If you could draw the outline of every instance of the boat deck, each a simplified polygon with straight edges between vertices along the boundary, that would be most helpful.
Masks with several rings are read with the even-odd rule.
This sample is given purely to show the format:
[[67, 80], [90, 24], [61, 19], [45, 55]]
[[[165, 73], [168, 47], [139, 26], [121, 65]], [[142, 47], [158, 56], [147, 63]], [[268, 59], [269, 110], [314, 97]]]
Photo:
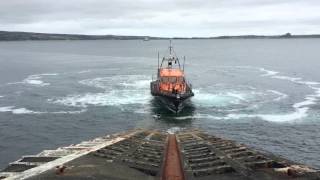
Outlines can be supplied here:
[[45, 179], [78, 179], [137, 179], [141, 180], [164, 179], [187, 179], [206, 180], [217, 179], [221, 180], [244, 179], [255, 179], [259, 180], [270, 179], [320, 179], [320, 174], [318, 170], [269, 154], [259, 152], [230, 140], [210, 135], [201, 131], [195, 130], [182, 131], [175, 134], [170, 134], [161, 131], [141, 130], [135, 130], [129, 132], [102, 137], [89, 141], [83, 142], [77, 145], [73, 145], [55, 150], [46, 150], [35, 156], [25, 156], [17, 161], [12, 163], [0, 173], [0, 179], [28, 179], [32, 180]]

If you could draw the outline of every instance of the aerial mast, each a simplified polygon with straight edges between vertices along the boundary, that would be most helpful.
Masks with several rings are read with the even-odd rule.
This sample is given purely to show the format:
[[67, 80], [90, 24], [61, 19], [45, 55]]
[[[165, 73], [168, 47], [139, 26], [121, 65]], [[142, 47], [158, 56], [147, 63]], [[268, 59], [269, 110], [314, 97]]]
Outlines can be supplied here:
[[170, 52], [170, 55], [172, 55], [172, 42], [170, 38], [170, 44], [169, 48]]
[[186, 57], [184, 55], [183, 68], [183, 73], [185, 68], [185, 63]]
[[158, 54], [158, 70], [159, 68], [159, 57], [160, 59], [159, 55], [159, 51]]

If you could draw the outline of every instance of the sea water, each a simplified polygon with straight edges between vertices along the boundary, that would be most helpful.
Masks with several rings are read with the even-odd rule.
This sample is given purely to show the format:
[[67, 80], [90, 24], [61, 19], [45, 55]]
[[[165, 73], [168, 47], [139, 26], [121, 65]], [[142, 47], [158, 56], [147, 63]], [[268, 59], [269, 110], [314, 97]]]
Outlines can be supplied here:
[[195, 95], [181, 113], [175, 115], [150, 95], [149, 84], [157, 68], [157, 53], [165, 55], [169, 42], [165, 40], [144, 41], [136, 40], [100, 41], [40, 41], [0, 42], [0, 167], [3, 168], [8, 163], [17, 159], [22, 155], [35, 154], [45, 149], [51, 149], [108, 134], [135, 128], [154, 128], [172, 132], [187, 128], [201, 128], [209, 133], [235, 140], [261, 150], [267, 151], [309, 165], [320, 167], [320, 132], [319, 112], [320, 86], [319, 39], [231, 39], [227, 40], [174, 40], [173, 44], [177, 54], [182, 59], [183, 55], [187, 57], [185, 69], [188, 80], [192, 83]]

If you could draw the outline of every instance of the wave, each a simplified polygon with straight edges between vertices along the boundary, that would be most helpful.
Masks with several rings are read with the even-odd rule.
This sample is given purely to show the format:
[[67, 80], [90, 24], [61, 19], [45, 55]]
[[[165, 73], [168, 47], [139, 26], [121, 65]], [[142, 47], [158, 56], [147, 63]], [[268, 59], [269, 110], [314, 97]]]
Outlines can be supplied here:
[[34, 111], [24, 108], [15, 108], [15, 106], [8, 106], [4, 107], [0, 107], [0, 112], [11, 112], [13, 114], [18, 114], [16, 115], [21, 114], [79, 114], [87, 111], [88, 110], [84, 109], [77, 111], [62, 111], [50, 112], [46, 112]]
[[60, 104], [68, 106], [82, 107], [93, 106], [118, 106], [132, 104], [146, 104], [150, 102], [151, 96], [149, 91], [149, 87], [150, 79], [148, 76], [136, 75], [118, 75], [120, 76], [104, 77], [100, 77], [92, 79], [87, 79], [79, 81], [80, 84], [97, 88], [105, 90], [104, 92], [96, 93], [74, 94], [66, 97], [62, 97], [54, 99], [49, 99], [48, 101], [53, 103]]
[[266, 74], [262, 74], [261, 76], [273, 76], [279, 73], [279, 72], [274, 71], [265, 69], [264, 68], [260, 68], [258, 69]]
[[137, 80], [139, 81], [130, 82], [126, 82], [118, 83], [121, 85], [125, 87], [136, 88], [144, 88], [149, 87], [150, 83], [150, 80]]
[[[308, 111], [310, 110], [310, 106], [316, 104], [319, 99], [320, 95], [320, 87], [317, 87], [320, 83], [313, 81], [306, 81], [299, 77], [292, 77], [288, 76], [280, 75], [280, 72], [275, 71], [262, 68], [255, 68], [262, 72], [263, 72], [262, 77], [267, 77], [275, 79], [290, 81], [290, 82], [304, 85], [313, 90], [314, 90], [314, 93], [305, 96], [303, 101], [294, 103], [291, 107], [295, 110], [291, 113], [277, 114], [229, 114], [223, 117], [211, 116], [206, 118], [219, 119], [232, 119], [253, 118], [259, 118], [267, 121], [278, 122], [288, 122], [304, 118], [308, 116]], [[278, 96], [278, 97], [273, 99], [273, 101], [279, 101], [289, 97], [288, 95], [278, 91], [274, 90], [266, 90]]]
[[81, 109], [83, 110], [73, 111], [62, 111], [50, 112], [46, 112], [44, 113], [55, 114], [78, 114], [83, 113], [87, 111], [87, 109]]
[[140, 91], [122, 90], [114, 90], [114, 91], [102, 93], [89, 93], [85, 94], [71, 95], [67, 97], [56, 99], [50, 99], [47, 101], [68, 106], [83, 107], [87, 107], [88, 105], [101, 106], [117, 106], [131, 104], [144, 104], [148, 103], [151, 97], [146, 93], [141, 93]]
[[280, 101], [287, 98], [289, 96], [287, 94], [274, 90], [267, 90], [267, 91], [272, 93], [278, 96], [279, 97], [274, 98], [273, 101]]
[[[150, 106], [142, 106], [144, 107], [139, 107], [139, 108], [134, 110], [134, 113], [141, 114], [148, 114], [152, 111], [151, 110]], [[150, 98], [151, 100], [151, 97]]]
[[77, 72], [78, 74], [82, 74], [91, 72], [91, 70], [85, 70]]
[[[298, 77], [292, 77], [283, 75], [279, 72], [262, 68], [244, 67], [234, 67], [237, 68], [244, 68], [257, 69], [262, 72], [261, 77], [267, 77], [269, 78], [283, 80], [298, 84], [304, 85], [308, 88], [312, 89], [314, 93], [306, 95], [302, 100], [291, 105], [294, 111], [286, 113], [274, 114], [267, 114], [259, 113], [255, 114], [239, 113], [227, 113], [231, 111], [224, 110], [225, 115], [220, 116], [208, 114], [197, 113], [191, 116], [174, 117], [177, 119], [203, 119], [226, 120], [230, 120], [250, 118], [251, 119], [258, 118], [266, 121], [273, 122], [277, 122], [282, 123], [295, 121], [307, 117], [312, 105], [316, 104], [320, 97], [320, 83], [315, 81], [307, 81], [302, 78]], [[280, 101], [289, 97], [289, 95], [275, 90], [268, 90], [260, 92], [256, 90], [251, 92], [246, 91], [242, 93], [237, 92], [233, 94], [234, 92], [230, 93], [216, 94], [204, 93], [200, 91], [196, 91], [194, 99], [196, 103], [200, 102], [200, 106], [204, 102], [208, 103], [209, 106], [217, 104], [226, 104], [238, 103], [240, 104], [246, 102], [249, 104], [252, 104], [249, 97], [253, 98], [253, 100], [259, 100], [259, 103], [265, 103], [270, 101]], [[267, 99], [264, 102], [262, 98]], [[254, 104], [258, 104], [255, 101]]]
[[45, 86], [49, 86], [50, 84], [51, 83], [47, 83], [42, 80], [43, 76], [56, 76], [59, 74], [57, 73], [46, 73], [42, 74], [37, 74], [28, 76], [28, 77], [20, 82], [7, 83], [8, 85], [21, 84], [25, 84], [41, 87]]
[[[311, 81], [304, 81], [302, 78], [298, 77], [281, 76], [277, 75], [271, 75], [270, 77], [275, 79], [286, 80], [291, 81], [291, 82], [305, 85], [309, 88], [313, 90], [314, 90], [314, 94], [306, 95], [304, 99], [304, 101], [298, 102], [292, 105], [296, 112], [291, 114], [299, 115], [301, 116], [295, 116], [298, 118], [290, 118], [293, 119], [297, 119], [302, 117], [306, 117], [307, 115], [308, 110], [310, 109], [309, 106], [312, 105], [316, 104], [320, 96], [320, 87], [318, 87], [316, 86], [320, 84], [319, 82]], [[294, 116], [289, 116], [292, 117], [296, 117]]]
[[[204, 107], [225, 107], [222, 111], [238, 111], [239, 109], [235, 109], [235, 106], [241, 107], [246, 109], [250, 106], [251, 108], [257, 105], [263, 104], [272, 101], [279, 101], [288, 97], [288, 95], [275, 90], [259, 90], [255, 88], [249, 87], [242, 87], [241, 85], [241, 90], [229, 90], [223, 89], [218, 91], [214, 93], [210, 93], [205, 91], [201, 89], [194, 89], [195, 96], [192, 98], [192, 102], [197, 106]], [[228, 107], [233, 108], [228, 110]]]
[[240, 92], [227, 92], [209, 93], [199, 89], [194, 89], [195, 96], [193, 97], [192, 98], [192, 102], [194, 102], [194, 104], [203, 107], [210, 107], [227, 106], [231, 104], [239, 104], [243, 101], [247, 101], [247, 94]]
[[301, 82], [303, 84], [305, 83], [303, 81], [299, 81], [303, 78], [292, 77], [286, 76], [282, 76], [276, 75], [274, 76], [270, 76], [270, 77], [275, 79], [286, 80], [294, 82]]
[[174, 134], [178, 132], [184, 130], [182, 128], [178, 127], [172, 127], [168, 129], [167, 128], [167, 133], [172, 134]]
[[208, 114], [196, 114], [192, 116], [188, 116], [176, 117], [174, 118], [180, 120], [191, 119], [205, 119], [224, 120], [235, 120], [247, 118], [258, 118], [266, 121], [273, 122], [290, 122], [294, 120], [300, 119], [308, 116], [307, 115], [308, 108], [301, 108], [291, 113], [283, 114], [232, 114], [228, 114], [224, 116], [216, 116]]
[[295, 111], [291, 113], [283, 114], [228, 114], [226, 118], [224, 119], [233, 119], [252, 118], [260, 118], [260, 119], [272, 122], [289, 122], [294, 120], [301, 119], [305, 117], [307, 117], [308, 113], [307, 114], [308, 108], [300, 108]]
[[196, 119], [210, 119], [221, 120], [225, 118], [226, 117], [220, 116], [222, 117], [216, 116], [214, 116], [209, 114], [205, 114], [195, 113], [197, 114], [187, 116], [183, 116], [175, 117], [173, 118], [179, 120]]
[[32, 76], [56, 76], [60, 74], [56, 73], [44, 73], [42, 74], [37, 74]]
[[139, 75], [116, 75], [118, 76], [103, 77], [99, 77], [91, 79], [86, 79], [79, 81], [79, 83], [84, 85], [93, 87], [101, 89], [110, 90], [114, 89], [116, 87], [120, 86], [124, 87], [128, 87], [136, 89], [148, 89], [150, 81], [151, 81], [149, 76]]
[[0, 107], [0, 112], [12, 112], [14, 114], [39, 114], [39, 112], [32, 111], [25, 108], [16, 108], [13, 106], [7, 106], [5, 107]]

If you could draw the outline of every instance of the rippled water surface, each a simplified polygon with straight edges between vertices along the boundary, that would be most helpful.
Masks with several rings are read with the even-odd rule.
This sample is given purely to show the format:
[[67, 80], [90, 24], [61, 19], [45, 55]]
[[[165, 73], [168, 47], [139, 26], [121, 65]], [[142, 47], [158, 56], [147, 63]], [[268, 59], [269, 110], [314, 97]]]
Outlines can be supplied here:
[[286, 40], [177, 40], [173, 42], [178, 56], [187, 55], [186, 70], [188, 79], [193, 85], [195, 95], [184, 110], [178, 115], [171, 113], [150, 95], [149, 84], [156, 71], [158, 50], [163, 55], [168, 45], [167, 41], [48, 41], [0, 42], [0, 168], [24, 155], [37, 153], [44, 149], [50, 149], [90, 139], [94, 137], [135, 128], [154, 128], [168, 130], [186, 128], [200, 128], [210, 133], [236, 140], [261, 150], [268, 151], [299, 162], [320, 167], [320, 131], [319, 112], [320, 86], [319, 39], [290, 39]]

